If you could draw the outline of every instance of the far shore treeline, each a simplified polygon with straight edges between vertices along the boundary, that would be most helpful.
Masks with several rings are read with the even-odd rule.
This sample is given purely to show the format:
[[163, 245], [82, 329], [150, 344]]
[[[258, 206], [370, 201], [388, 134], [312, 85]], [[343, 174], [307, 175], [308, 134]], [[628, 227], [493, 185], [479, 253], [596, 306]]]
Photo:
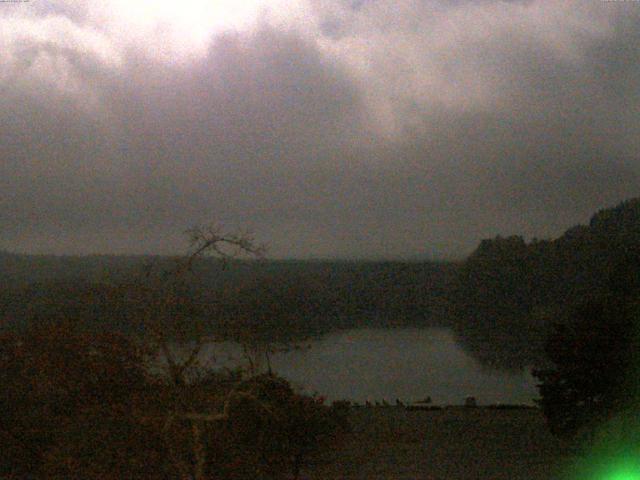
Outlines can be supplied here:
[[[519, 235], [483, 240], [468, 258], [459, 262], [407, 261], [236, 260], [223, 263], [214, 259], [201, 259], [194, 266], [193, 281], [184, 287], [180, 307], [185, 318], [203, 318], [218, 338], [232, 339], [248, 330], [266, 342], [293, 342], [336, 329], [357, 327], [442, 326], [452, 327], [462, 345], [484, 364], [500, 368], [515, 368], [544, 364], [544, 343], [550, 329], [568, 307], [590, 296], [636, 292], [640, 286], [640, 199], [633, 199], [594, 214], [588, 225], [575, 226], [556, 239], [526, 241]], [[135, 308], [135, 299], [126, 297], [126, 284], [150, 268], [170, 268], [176, 260], [170, 257], [93, 255], [89, 256], [26, 255], [0, 251], [0, 329], [21, 329], [35, 322], [53, 318], [71, 319], [91, 330], [116, 330], [135, 335], [137, 327], [129, 322], [128, 310]]]

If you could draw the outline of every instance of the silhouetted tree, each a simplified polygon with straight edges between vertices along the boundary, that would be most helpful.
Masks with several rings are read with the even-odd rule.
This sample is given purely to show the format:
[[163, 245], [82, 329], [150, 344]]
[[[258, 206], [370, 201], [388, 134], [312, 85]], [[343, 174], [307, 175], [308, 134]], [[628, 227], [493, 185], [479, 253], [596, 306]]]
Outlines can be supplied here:
[[558, 436], [570, 439], [576, 439], [583, 435], [590, 436], [599, 425], [633, 405], [638, 393], [636, 378], [640, 345], [637, 333], [639, 316], [636, 302], [630, 297], [607, 295], [585, 301], [570, 309], [566, 317], [557, 324], [546, 345], [546, 352], [552, 364], [550, 368], [532, 371], [540, 381], [539, 390], [541, 397], [539, 403], [548, 420], [551, 431]]
[[485, 364], [510, 368], [540, 365], [544, 359], [544, 342], [552, 323], [568, 305], [576, 304], [589, 296], [629, 296], [640, 290], [640, 199], [634, 199], [596, 213], [588, 226], [573, 227], [556, 240], [537, 240], [527, 243], [520, 237], [499, 237], [484, 241], [460, 266], [450, 294], [450, 312], [456, 334], [463, 345]]

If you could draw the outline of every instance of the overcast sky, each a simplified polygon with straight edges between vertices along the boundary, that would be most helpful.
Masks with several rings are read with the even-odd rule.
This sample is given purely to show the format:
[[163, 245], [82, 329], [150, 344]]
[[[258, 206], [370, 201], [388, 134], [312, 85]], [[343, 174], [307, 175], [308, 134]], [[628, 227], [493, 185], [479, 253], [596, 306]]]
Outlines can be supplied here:
[[214, 222], [229, 230], [248, 229], [268, 245], [273, 257], [410, 257], [418, 255], [459, 256], [470, 252], [481, 239], [501, 234], [543, 238], [556, 236], [574, 224], [586, 222], [593, 211], [640, 194], [640, 1], [513, 0], [31, 0], [27, 3], [0, 3], [0, 249], [44, 253], [175, 253], [185, 249], [183, 230], [196, 224]]

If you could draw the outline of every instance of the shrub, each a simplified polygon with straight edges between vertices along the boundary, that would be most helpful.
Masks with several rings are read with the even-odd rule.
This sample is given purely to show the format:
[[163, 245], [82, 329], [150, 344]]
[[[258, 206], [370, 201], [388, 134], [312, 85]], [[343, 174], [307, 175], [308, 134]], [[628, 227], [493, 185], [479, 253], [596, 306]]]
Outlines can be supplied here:
[[213, 431], [210, 438], [212, 467], [220, 477], [232, 479], [267, 478], [298, 478], [302, 468], [318, 456], [325, 448], [338, 441], [340, 436], [346, 429], [346, 414], [326, 405], [323, 399], [295, 393], [287, 381], [278, 377], [266, 374], [241, 382], [231, 395], [228, 411], [229, 416], [222, 430]]
[[568, 318], [558, 324], [546, 344], [546, 352], [553, 365], [548, 369], [534, 370], [533, 374], [541, 381], [539, 388], [541, 399], [539, 403], [548, 420], [551, 431], [558, 436], [573, 439], [582, 434], [590, 435], [596, 427], [633, 404], [637, 391], [633, 367], [637, 368], [638, 347], [637, 318], [635, 303], [610, 296], [588, 300], [574, 307], [569, 311]]
[[[79, 450], [74, 453], [71, 444], [80, 447], [83, 443], [77, 435], [85, 439], [103, 434], [100, 427], [113, 428], [113, 419], [120, 418], [119, 428], [129, 428], [128, 415], [114, 415], [115, 411], [128, 412], [134, 408], [132, 403], [146, 387], [146, 376], [141, 357], [133, 346], [122, 337], [115, 335], [92, 335], [76, 332], [67, 324], [34, 326], [22, 335], [4, 334], [0, 339], [0, 410], [3, 414], [0, 420], [0, 430], [14, 455], [4, 455], [0, 461], [0, 472], [5, 475], [36, 475], [50, 468], [57, 470], [54, 459], [72, 464], [83, 455]], [[126, 445], [122, 445], [123, 451], [136, 451]], [[67, 453], [62, 456], [51, 452], [63, 450]], [[105, 421], [96, 423], [97, 417]], [[94, 478], [86, 474], [85, 478]]]

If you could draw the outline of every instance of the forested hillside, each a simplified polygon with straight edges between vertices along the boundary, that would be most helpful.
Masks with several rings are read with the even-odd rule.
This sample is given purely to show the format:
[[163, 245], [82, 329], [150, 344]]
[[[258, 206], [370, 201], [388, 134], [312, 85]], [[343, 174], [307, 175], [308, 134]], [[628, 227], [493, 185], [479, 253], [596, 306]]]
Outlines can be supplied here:
[[518, 367], [543, 361], [543, 345], [550, 325], [562, 317], [565, 309], [587, 298], [608, 294], [617, 295], [638, 293], [640, 285], [640, 199], [633, 199], [622, 203], [614, 208], [599, 211], [592, 218], [588, 226], [575, 226], [556, 240], [537, 240], [527, 243], [520, 237], [498, 237], [492, 240], [484, 240], [460, 268], [448, 300], [452, 322], [461, 342], [486, 364], [505, 367]]
[[[398, 262], [303, 261], [230, 261], [225, 263], [212, 259], [202, 259], [195, 264], [189, 283], [182, 292], [191, 315], [205, 316], [214, 331], [250, 324], [268, 336], [305, 336], [338, 328], [381, 325], [443, 325], [446, 290], [453, 277], [454, 269], [452, 265], [440, 263]], [[124, 297], [128, 282], [144, 281], [145, 272], [169, 270], [177, 259], [166, 257], [138, 256], [125, 257], [109, 256], [69, 257], [17, 255], [3, 252], [0, 256], [0, 313], [4, 318], [4, 326], [16, 327], [51, 315], [73, 317], [91, 327], [115, 327], [125, 331], [132, 328], [123, 309], [135, 309]], [[113, 301], [118, 303], [121, 316], [114, 315]]]

